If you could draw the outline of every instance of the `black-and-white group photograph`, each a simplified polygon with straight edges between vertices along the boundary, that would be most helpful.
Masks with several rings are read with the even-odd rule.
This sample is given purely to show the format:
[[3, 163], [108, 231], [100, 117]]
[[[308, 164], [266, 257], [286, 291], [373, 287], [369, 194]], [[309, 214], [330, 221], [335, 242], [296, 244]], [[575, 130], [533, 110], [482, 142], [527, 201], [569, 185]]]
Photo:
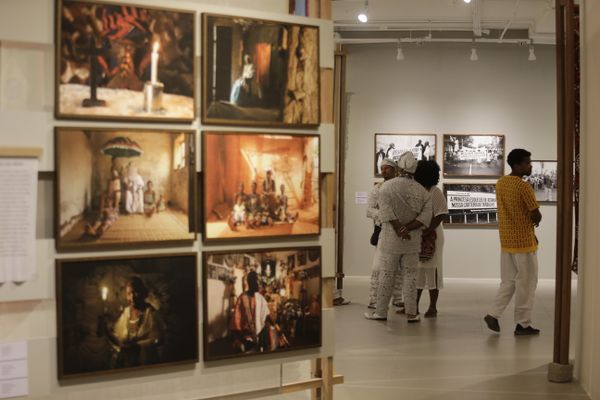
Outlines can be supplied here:
[[375, 158], [374, 173], [376, 177], [381, 177], [381, 163], [385, 157], [398, 161], [401, 155], [407, 151], [411, 151], [417, 160], [436, 160], [436, 134], [391, 134], [375, 133]]
[[443, 190], [446, 197], [449, 213], [444, 223], [446, 226], [451, 225], [496, 225], [498, 222], [495, 184], [491, 183], [451, 183], [443, 185]]
[[524, 179], [531, 184], [536, 196], [536, 201], [544, 203], [555, 203], [557, 200], [557, 161], [541, 160], [532, 161], [532, 174]]
[[444, 146], [443, 173], [445, 177], [501, 177], [504, 173], [504, 165], [505, 139], [504, 135], [454, 135], [448, 134], [444, 136]]

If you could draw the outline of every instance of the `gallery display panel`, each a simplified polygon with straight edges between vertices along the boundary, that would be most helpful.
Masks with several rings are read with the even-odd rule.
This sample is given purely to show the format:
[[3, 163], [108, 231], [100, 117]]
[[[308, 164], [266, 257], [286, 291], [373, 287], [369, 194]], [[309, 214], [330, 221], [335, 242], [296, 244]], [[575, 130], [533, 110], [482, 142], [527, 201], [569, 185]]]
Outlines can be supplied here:
[[198, 345], [197, 253], [147, 255], [104, 258], [56, 260], [56, 294], [58, 350], [58, 379], [113, 373], [121, 371], [197, 362], [199, 358]]
[[319, 27], [234, 16], [202, 14], [202, 124], [289, 127], [314, 127], [320, 124], [320, 73], [319, 50]]
[[492, 226], [496, 226], [498, 222], [498, 217], [496, 197], [496, 185], [493, 183], [443, 183], [443, 190], [447, 203], [449, 212], [444, 222], [444, 227], [460, 226], [477, 227]]
[[321, 346], [322, 338], [322, 301], [321, 296], [322, 282], [321, 247], [302, 247], [235, 251], [203, 252], [204, 361], [281, 352]]
[[194, 131], [162, 131], [156, 130], [59, 127], [55, 129], [55, 229], [56, 247], [60, 250], [84, 250], [102, 248], [120, 248], [133, 245], [142, 246], [181, 243], [190, 243], [195, 239], [196, 181]]
[[443, 176], [447, 178], [457, 177], [466, 178], [498, 178], [504, 175], [505, 151], [505, 135], [456, 134], [444, 134], [443, 139]]
[[304, 134], [295, 134], [231, 132], [202, 132], [203, 186], [203, 241], [258, 238], [295, 237], [320, 234], [321, 224], [320, 201], [320, 144], [318, 135]]
[[190, 11], [97, 1], [77, 0], [56, 0], [56, 42], [55, 117], [61, 119], [116, 120], [125, 121], [190, 122], [196, 117], [195, 94], [196, 83], [195, 62], [195, 13]]
[[397, 162], [402, 154], [408, 151], [412, 152], [417, 160], [436, 160], [437, 144], [437, 138], [435, 134], [404, 134], [382, 133], [375, 133], [374, 142], [375, 149], [374, 152], [374, 177], [381, 177], [381, 163], [384, 158], [390, 158]]

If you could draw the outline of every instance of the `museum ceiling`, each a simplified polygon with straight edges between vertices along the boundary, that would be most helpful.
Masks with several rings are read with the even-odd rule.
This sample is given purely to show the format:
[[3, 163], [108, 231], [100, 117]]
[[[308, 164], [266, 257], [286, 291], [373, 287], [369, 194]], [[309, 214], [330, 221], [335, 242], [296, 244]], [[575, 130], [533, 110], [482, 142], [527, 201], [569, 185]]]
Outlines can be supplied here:
[[[537, 44], [554, 44], [554, 35], [555, 25], [553, 0], [471, 0], [469, 4], [462, 0], [367, 0], [333, 0], [333, 16], [337, 42], [346, 43], [373, 43], [398, 40], [404, 43], [447, 42], [465, 42], [475, 39], [479, 42], [506, 43], [527, 43], [531, 40]], [[369, 20], [365, 23], [359, 22], [356, 16], [365, 11]]]

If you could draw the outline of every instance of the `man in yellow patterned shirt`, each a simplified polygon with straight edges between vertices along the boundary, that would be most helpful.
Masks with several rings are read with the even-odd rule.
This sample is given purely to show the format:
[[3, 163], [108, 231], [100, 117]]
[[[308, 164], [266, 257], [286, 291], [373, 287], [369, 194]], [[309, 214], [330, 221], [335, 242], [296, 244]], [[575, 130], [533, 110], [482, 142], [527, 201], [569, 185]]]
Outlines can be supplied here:
[[498, 321], [514, 294], [515, 298], [515, 306], [514, 317], [516, 325], [514, 334], [518, 336], [539, 334], [539, 330], [531, 326], [531, 317], [538, 275], [537, 249], [538, 245], [535, 230], [542, 218], [533, 188], [521, 178], [532, 174], [531, 153], [522, 149], [514, 149], [508, 154], [507, 161], [511, 168], [511, 174], [503, 177], [497, 181], [496, 188], [500, 243], [501, 241], [501, 282], [491, 312], [483, 318], [489, 329], [499, 333], [500, 329]]

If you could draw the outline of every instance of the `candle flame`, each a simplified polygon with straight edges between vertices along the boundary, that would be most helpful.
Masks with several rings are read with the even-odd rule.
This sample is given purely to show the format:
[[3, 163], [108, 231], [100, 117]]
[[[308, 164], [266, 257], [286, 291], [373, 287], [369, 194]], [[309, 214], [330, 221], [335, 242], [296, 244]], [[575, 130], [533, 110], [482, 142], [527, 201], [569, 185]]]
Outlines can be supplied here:
[[153, 52], [156, 53], [158, 52], [160, 47], [160, 43], [157, 41], [158, 42], [154, 42], [153, 47]]
[[107, 300], [108, 292], [108, 288], [105, 286], [104, 285], [101, 289], [101, 296], [103, 301], [105, 301]]

